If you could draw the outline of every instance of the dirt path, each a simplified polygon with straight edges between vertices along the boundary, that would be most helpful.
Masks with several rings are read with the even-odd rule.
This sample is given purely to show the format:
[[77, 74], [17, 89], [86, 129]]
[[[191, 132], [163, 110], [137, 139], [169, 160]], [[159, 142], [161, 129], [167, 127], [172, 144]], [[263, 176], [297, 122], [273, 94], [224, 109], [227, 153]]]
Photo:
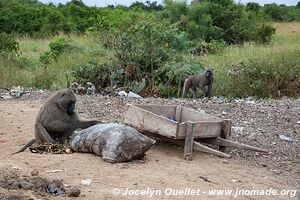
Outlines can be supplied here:
[[[69, 185], [78, 186], [81, 191], [79, 199], [150, 199], [149, 194], [145, 196], [139, 195], [112, 195], [113, 188], [118, 188], [121, 192], [125, 192], [126, 188], [133, 190], [148, 190], [149, 188], [157, 194], [151, 199], [232, 199], [234, 196], [226, 196], [208, 195], [209, 190], [218, 189], [224, 189], [236, 191], [236, 189], [256, 190], [267, 190], [271, 188], [280, 191], [284, 189], [299, 189], [298, 180], [294, 178], [297, 175], [288, 177], [272, 172], [268, 168], [261, 166], [248, 165], [247, 161], [233, 158], [227, 159], [217, 157], [201, 153], [194, 154], [193, 161], [186, 161], [182, 159], [182, 155], [183, 149], [168, 143], [160, 143], [154, 146], [147, 154], [145, 162], [137, 161], [131, 163], [111, 164], [105, 162], [95, 155], [79, 153], [58, 155], [33, 154], [28, 151], [13, 156], [9, 155], [33, 137], [35, 117], [43, 100], [27, 100], [25, 101], [0, 101], [0, 170], [11, 170], [18, 171], [24, 175], [29, 175], [33, 169], [37, 169], [41, 176], [51, 179], [63, 179], [64, 183]], [[187, 195], [166, 195], [172, 190], [185, 190], [186, 188], [197, 189], [201, 191], [199, 196]], [[241, 196], [236, 197], [236, 199], [297, 199], [297, 197], [264, 195], [266, 196]], [[88, 110], [83, 113], [85, 103], [79, 103], [79, 108], [82, 117], [91, 117], [100, 118], [99, 115], [91, 116]], [[91, 186], [84, 186], [79, 183], [83, 179], [92, 179]], [[66, 197], [50, 197], [48, 196], [44, 199], [71, 199]], [[47, 171], [60, 169], [63, 172], [51, 173]], [[204, 181], [201, 177], [207, 177], [209, 182]], [[114, 110], [113, 112], [120, 114], [121, 111]], [[82, 100], [82, 102], [89, 101], [98, 101], [96, 100]], [[113, 100], [107, 99], [105, 103], [110, 102]], [[8, 192], [0, 188], [0, 192]], [[39, 199], [33, 195], [32, 199]], [[299, 159], [294, 161], [299, 163]]]

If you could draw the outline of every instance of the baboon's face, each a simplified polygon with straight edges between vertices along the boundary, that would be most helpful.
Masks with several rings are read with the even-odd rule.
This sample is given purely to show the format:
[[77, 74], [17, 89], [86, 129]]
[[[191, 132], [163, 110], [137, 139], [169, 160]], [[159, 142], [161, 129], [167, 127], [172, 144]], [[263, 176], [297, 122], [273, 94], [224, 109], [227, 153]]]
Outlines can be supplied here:
[[71, 115], [75, 113], [75, 106], [76, 102], [72, 101], [70, 101], [67, 107], [67, 112], [70, 116]]
[[59, 106], [66, 112], [70, 115], [71, 115], [75, 113], [76, 98], [73, 92], [69, 89], [70, 90], [67, 90], [62, 93], [60, 98], [58, 102]]
[[209, 70], [206, 71], [205, 77], [207, 77], [207, 78], [212, 76], [213, 75], [213, 71], [209, 69]]

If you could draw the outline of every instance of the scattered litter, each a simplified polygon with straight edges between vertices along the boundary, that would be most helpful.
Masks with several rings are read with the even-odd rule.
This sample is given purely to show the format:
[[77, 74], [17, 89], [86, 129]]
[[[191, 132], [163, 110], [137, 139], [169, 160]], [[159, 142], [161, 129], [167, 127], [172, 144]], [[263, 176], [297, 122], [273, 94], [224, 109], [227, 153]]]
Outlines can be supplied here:
[[9, 94], [2, 94], [0, 97], [1, 98], [5, 100], [11, 99], [14, 97]]
[[56, 170], [46, 170], [46, 173], [52, 173], [63, 172], [63, 170], [58, 169]]
[[81, 179], [81, 184], [84, 185], [89, 186], [91, 184], [92, 180], [90, 179], [83, 179], [82, 181]]
[[203, 176], [200, 176], [198, 177], [202, 179], [206, 182], [213, 182], [207, 179], [209, 178]]
[[282, 140], [291, 142], [292, 141], [296, 141], [296, 140], [290, 137], [280, 134], [278, 134], [279, 139]]
[[86, 91], [87, 95], [94, 95], [96, 90], [95, 85], [92, 83], [91, 82], [87, 82], [87, 93]]
[[143, 98], [141, 96], [130, 91], [128, 94], [128, 97], [131, 98]]
[[300, 121], [295, 122], [300, 125]]
[[227, 112], [223, 111], [222, 110], [222, 115], [227, 115]]
[[127, 92], [123, 91], [121, 91], [117, 93], [119, 95], [117, 96], [122, 96], [127, 97], [128, 96]]
[[236, 133], [242, 135], [243, 135], [244, 127], [236, 127], [232, 126], [232, 130]]
[[251, 100], [247, 100], [246, 99], [245, 104], [255, 104], [255, 101]]
[[10, 90], [9, 94], [14, 97], [20, 97], [23, 93], [24, 95], [24, 88], [19, 86], [15, 87], [14, 87]]

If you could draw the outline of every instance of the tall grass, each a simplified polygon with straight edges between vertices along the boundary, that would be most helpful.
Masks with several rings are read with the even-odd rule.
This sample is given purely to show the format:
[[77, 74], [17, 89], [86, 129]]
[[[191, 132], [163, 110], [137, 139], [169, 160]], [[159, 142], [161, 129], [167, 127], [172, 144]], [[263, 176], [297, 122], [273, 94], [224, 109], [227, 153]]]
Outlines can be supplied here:
[[10, 87], [14, 85], [20, 85], [26, 87], [30, 87], [34, 86], [39, 88], [58, 89], [68, 86], [72, 80], [70, 72], [76, 65], [86, 63], [92, 60], [104, 59], [105, 52], [101, 46], [94, 41], [92, 37], [80, 36], [67, 36], [61, 35], [60, 37], [65, 37], [69, 42], [69, 48], [54, 61], [48, 64], [42, 64], [39, 60], [41, 54], [49, 50], [49, 43], [56, 38], [40, 39], [34, 39], [26, 37], [17, 39], [20, 44], [20, 54], [19, 58], [14, 58], [8, 59], [4, 58], [0, 58], [0, 87]]
[[[277, 28], [276, 34], [270, 45], [260, 45], [249, 43], [242, 46], [231, 46], [227, 48], [221, 53], [195, 57], [207, 67], [215, 68], [215, 76], [214, 95], [233, 96], [244, 96], [253, 95], [263, 97], [276, 97], [277, 94], [283, 95], [294, 96], [300, 95], [300, 23], [294, 22], [289, 23], [277, 23], [273, 25]], [[94, 40], [92, 36], [84, 35], [79, 36], [73, 35], [69, 36], [61, 35], [60, 37], [65, 37], [69, 41], [70, 47], [54, 61], [48, 64], [42, 64], [39, 60], [40, 55], [44, 52], [49, 50], [48, 44], [55, 38], [41, 39], [32, 39], [27, 37], [19, 38], [20, 48], [20, 56], [17, 58], [6, 58], [0, 57], [0, 87], [9, 87], [19, 85], [26, 87], [34, 86], [40, 88], [45, 88], [56, 89], [66, 87], [72, 80], [71, 71], [79, 64], [84, 64], [92, 60], [98, 61], [102, 60], [109, 59], [110, 53]], [[239, 72], [234, 74], [234, 70]]]
[[[222, 54], [210, 55], [198, 58], [206, 65], [215, 69], [216, 79], [215, 90], [215, 94], [228, 96], [241, 96], [254, 95], [264, 97], [276, 97], [276, 94], [282, 95], [295, 96], [300, 95], [300, 82], [299, 78], [300, 74], [300, 23], [293, 22], [291, 23], [276, 23], [277, 30], [274, 39], [270, 45], [260, 45], [249, 43], [242, 46], [229, 46]], [[290, 89], [282, 88], [286, 83], [279, 83], [275, 86], [279, 88], [266, 88], [273, 91], [271, 93], [263, 91], [259, 92], [254, 89], [261, 83], [258, 81], [270, 82], [268, 87], [271, 87], [271, 82], [286, 81], [280, 79], [285, 79], [293, 82]], [[249, 69], [255, 69], [260, 71], [260, 73], [252, 74], [247, 74], [255, 77], [242, 76], [241, 78], [237, 76], [232, 77], [231, 70], [242, 70], [246, 71], [245, 68], [248, 69], [247, 73], [249, 73]], [[274, 77], [270, 80], [260, 80], [267, 78], [262, 74], [267, 70], [274, 72]], [[275, 77], [276, 74], [280, 75], [282, 77]], [[286, 87], [290, 87], [287, 84]]]

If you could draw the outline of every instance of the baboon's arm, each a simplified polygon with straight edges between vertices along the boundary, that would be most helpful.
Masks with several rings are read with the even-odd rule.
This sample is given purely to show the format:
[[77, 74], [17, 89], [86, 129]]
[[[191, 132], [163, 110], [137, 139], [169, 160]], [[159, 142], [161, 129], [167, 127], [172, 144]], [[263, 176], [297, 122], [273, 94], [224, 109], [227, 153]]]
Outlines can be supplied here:
[[94, 125], [100, 122], [96, 121], [90, 121], [76, 120], [75, 122], [71, 123], [64, 122], [60, 121], [53, 121], [44, 127], [50, 132], [59, 132], [63, 133], [67, 132], [71, 132], [79, 128], [84, 129]]
[[62, 132], [60, 133], [69, 132], [74, 130], [79, 127], [76, 127], [76, 123], [71, 123], [59, 121], [53, 121], [51, 122], [46, 125], [45, 124], [45, 129], [50, 132]]
[[77, 128], [79, 128], [84, 129], [99, 123], [101, 123], [100, 121], [92, 120], [79, 120], [77, 124]]

